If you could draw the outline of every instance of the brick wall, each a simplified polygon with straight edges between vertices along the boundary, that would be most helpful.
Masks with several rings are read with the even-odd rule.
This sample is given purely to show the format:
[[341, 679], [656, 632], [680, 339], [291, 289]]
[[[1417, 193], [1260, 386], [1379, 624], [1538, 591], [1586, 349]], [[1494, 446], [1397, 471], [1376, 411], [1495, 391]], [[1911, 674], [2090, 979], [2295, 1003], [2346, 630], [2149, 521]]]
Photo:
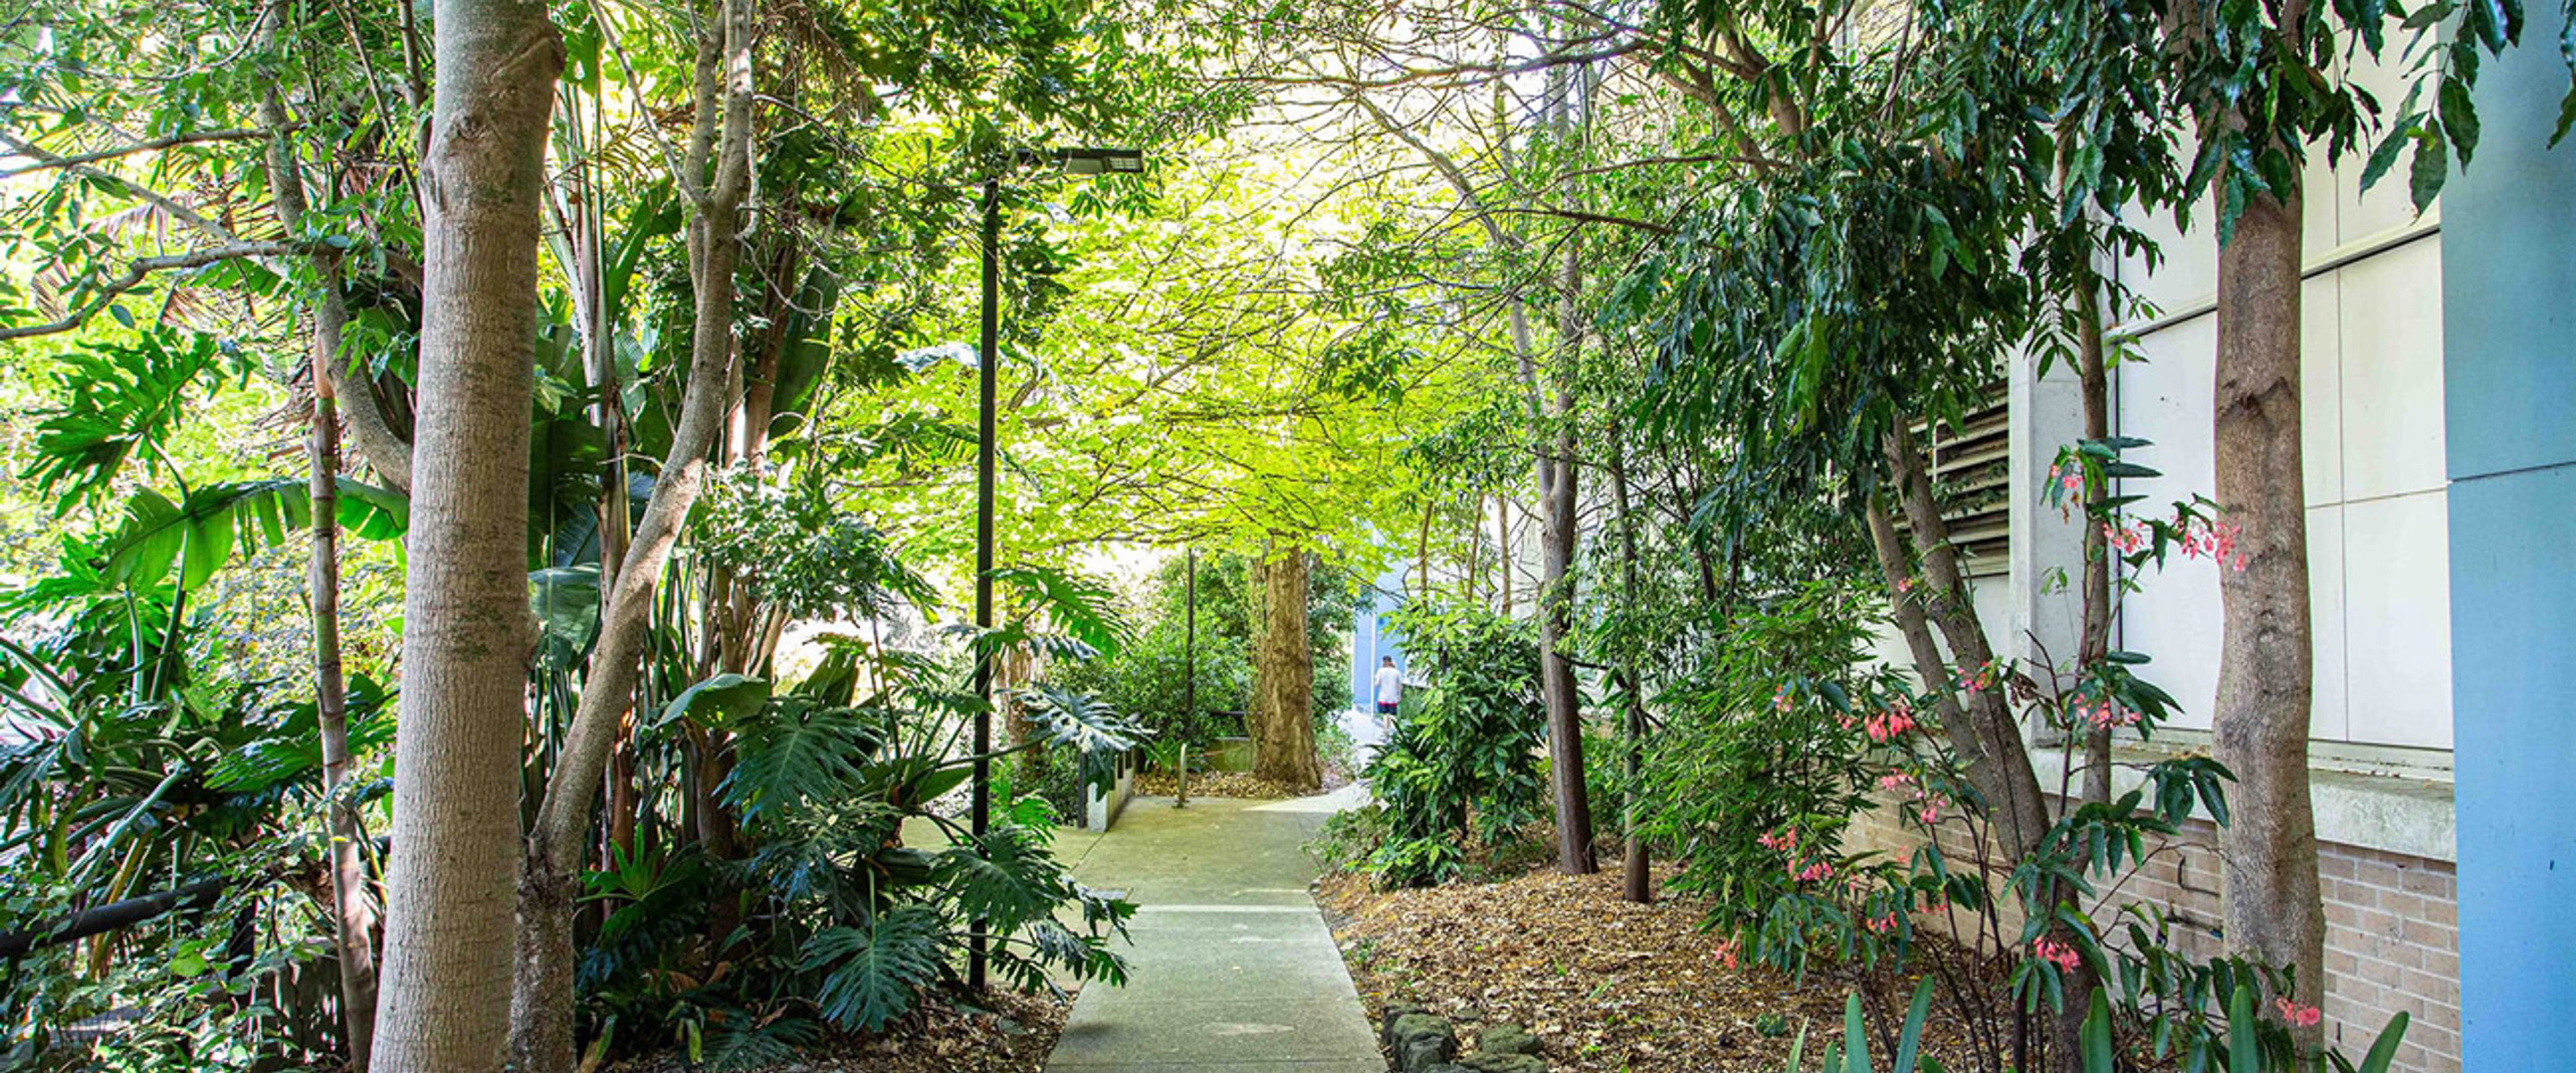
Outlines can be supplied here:
[[[2458, 953], [2454, 864], [2448, 862], [2331, 843], [2320, 846], [2320, 875], [2328, 926], [2325, 954], [2328, 1040], [2354, 1059], [2365, 1053], [2380, 1029], [2399, 1011], [2411, 1016], [2406, 1040], [2391, 1068], [2404, 1073], [2460, 1073]], [[2195, 822], [2178, 839], [2150, 847], [2149, 861], [2106, 899], [2141, 901], [2159, 906], [2174, 926], [2177, 948], [2197, 957], [2216, 953], [2220, 947], [2222, 915], [2214, 829]], [[1851, 837], [1855, 849], [1877, 849], [1901, 856], [1910, 853], [1920, 836], [1899, 826], [1891, 809], [1880, 807], [1855, 824]], [[1942, 827], [1943, 850], [1955, 861], [1969, 859], [1964, 833], [1955, 822]], [[2018, 919], [2007, 919], [2005, 927], [2018, 929]], [[1918, 924], [1935, 923], [1941, 918], [1926, 916]]]

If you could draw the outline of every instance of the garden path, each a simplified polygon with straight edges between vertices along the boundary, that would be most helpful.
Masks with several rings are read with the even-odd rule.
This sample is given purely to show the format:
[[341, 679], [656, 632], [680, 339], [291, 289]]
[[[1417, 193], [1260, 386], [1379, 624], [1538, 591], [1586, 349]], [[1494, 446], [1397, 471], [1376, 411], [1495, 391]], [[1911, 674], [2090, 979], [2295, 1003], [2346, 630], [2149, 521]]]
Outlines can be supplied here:
[[1169, 797], [1132, 800], [1113, 830], [1058, 849], [1078, 856], [1073, 873], [1085, 885], [1124, 892], [1141, 907], [1131, 925], [1130, 980], [1123, 988], [1095, 983], [1083, 989], [1046, 1067], [1047, 1073], [1383, 1073], [1385, 1067], [1362, 1006], [1325, 922], [1307, 891], [1317, 867], [1301, 848], [1329, 815], [1364, 800], [1364, 791], [1355, 785], [1335, 793], [1287, 801], [1195, 799], [1187, 809], [1173, 809]]

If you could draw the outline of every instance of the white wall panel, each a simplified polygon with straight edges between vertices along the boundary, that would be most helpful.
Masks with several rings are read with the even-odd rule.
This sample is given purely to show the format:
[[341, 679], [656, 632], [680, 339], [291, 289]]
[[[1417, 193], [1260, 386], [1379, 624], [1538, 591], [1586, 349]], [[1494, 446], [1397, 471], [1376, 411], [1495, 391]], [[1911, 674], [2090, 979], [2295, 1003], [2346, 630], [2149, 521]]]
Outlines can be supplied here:
[[2310, 507], [2306, 514], [2310, 577], [2312, 654], [2311, 737], [2330, 740], [2349, 740], [2350, 730], [2347, 636], [2347, 577], [2344, 560], [2346, 506]]
[[2347, 563], [2347, 687], [2352, 698], [2349, 739], [2379, 744], [2449, 748], [2452, 741], [2447, 492], [2431, 492], [2346, 504], [2345, 558]]
[[2446, 480], [2441, 345], [2441, 272], [2438, 240], [2423, 240], [2356, 262], [2333, 274], [2342, 280], [2342, 414], [2343, 498], [2348, 501], [2440, 489]]
[[2340, 502], [2343, 498], [2342, 415], [2341, 404], [2343, 375], [2339, 358], [2344, 336], [2340, 320], [2340, 273], [2331, 273], [2302, 282], [2302, 319], [2301, 406], [2304, 502], [2311, 506]]

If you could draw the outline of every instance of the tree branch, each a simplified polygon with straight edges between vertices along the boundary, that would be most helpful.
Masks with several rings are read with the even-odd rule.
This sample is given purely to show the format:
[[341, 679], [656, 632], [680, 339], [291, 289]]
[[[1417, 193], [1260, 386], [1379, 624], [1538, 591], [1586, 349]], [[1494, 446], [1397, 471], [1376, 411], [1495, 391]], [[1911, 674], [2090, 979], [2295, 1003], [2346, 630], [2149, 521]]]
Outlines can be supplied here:
[[0, 341], [52, 334], [75, 329], [102, 310], [117, 297], [139, 285], [154, 272], [191, 270], [234, 259], [286, 256], [303, 252], [302, 244], [282, 241], [238, 242], [181, 253], [138, 258], [131, 262], [125, 275], [103, 285], [99, 293], [89, 302], [52, 321], [35, 324], [0, 327]]

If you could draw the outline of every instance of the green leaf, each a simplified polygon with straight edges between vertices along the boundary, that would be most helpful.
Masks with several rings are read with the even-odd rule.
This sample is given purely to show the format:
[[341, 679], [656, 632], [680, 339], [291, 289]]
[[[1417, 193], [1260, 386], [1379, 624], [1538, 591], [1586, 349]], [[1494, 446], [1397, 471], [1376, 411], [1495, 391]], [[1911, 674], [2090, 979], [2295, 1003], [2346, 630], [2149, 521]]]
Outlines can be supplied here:
[[826, 929], [810, 940], [802, 966], [806, 971], [829, 969], [816, 999], [822, 1015], [844, 1028], [869, 1032], [881, 1031], [888, 1022], [910, 1010], [917, 995], [936, 981], [940, 970], [939, 941], [944, 927], [937, 913], [925, 905], [906, 905], [877, 914], [865, 928], [838, 927]]
[[1924, 1030], [1933, 996], [1933, 980], [1927, 976], [1919, 981], [1901, 1031], [1890, 1073], [1915, 1073]]
[[2260, 1049], [2253, 1003], [2253, 985], [2240, 979], [2232, 987], [2228, 1001], [2228, 1028], [2229, 1068], [2232, 1073], [2260, 1073]]
[[600, 610], [599, 569], [596, 563], [577, 566], [547, 568], [530, 573], [530, 606], [539, 628], [537, 655], [540, 665], [559, 672], [574, 669], [590, 650], [597, 632]]
[[1847, 996], [1845, 1015], [1844, 1073], [1871, 1073], [1861, 1004], [1857, 993]]
[[2442, 123], [2463, 167], [2469, 162], [2477, 145], [2480, 132], [2479, 120], [2467, 84], [2459, 78], [2444, 78], [2441, 84], [2438, 99]]
[[2116, 1073], [2115, 1058], [2110, 1021], [2110, 1012], [2105, 989], [2097, 987], [2092, 994], [2090, 1009], [2080, 1028], [2080, 1048], [2085, 1073]]
[[767, 680], [726, 672], [703, 680], [688, 687], [668, 703], [653, 724], [659, 728], [683, 719], [713, 729], [729, 729], [738, 721], [759, 709], [769, 698], [772, 686]]
[[2356, 1073], [2386, 1073], [2409, 1026], [2409, 1015], [2401, 1011], [2385, 1026], [2374, 1042]]
[[2437, 127], [2433, 131], [2433, 136], [2422, 141], [2413, 162], [2410, 186], [2414, 208], [2419, 214], [2428, 209], [2437, 197], [2446, 180], [2448, 168], [2448, 144]]

